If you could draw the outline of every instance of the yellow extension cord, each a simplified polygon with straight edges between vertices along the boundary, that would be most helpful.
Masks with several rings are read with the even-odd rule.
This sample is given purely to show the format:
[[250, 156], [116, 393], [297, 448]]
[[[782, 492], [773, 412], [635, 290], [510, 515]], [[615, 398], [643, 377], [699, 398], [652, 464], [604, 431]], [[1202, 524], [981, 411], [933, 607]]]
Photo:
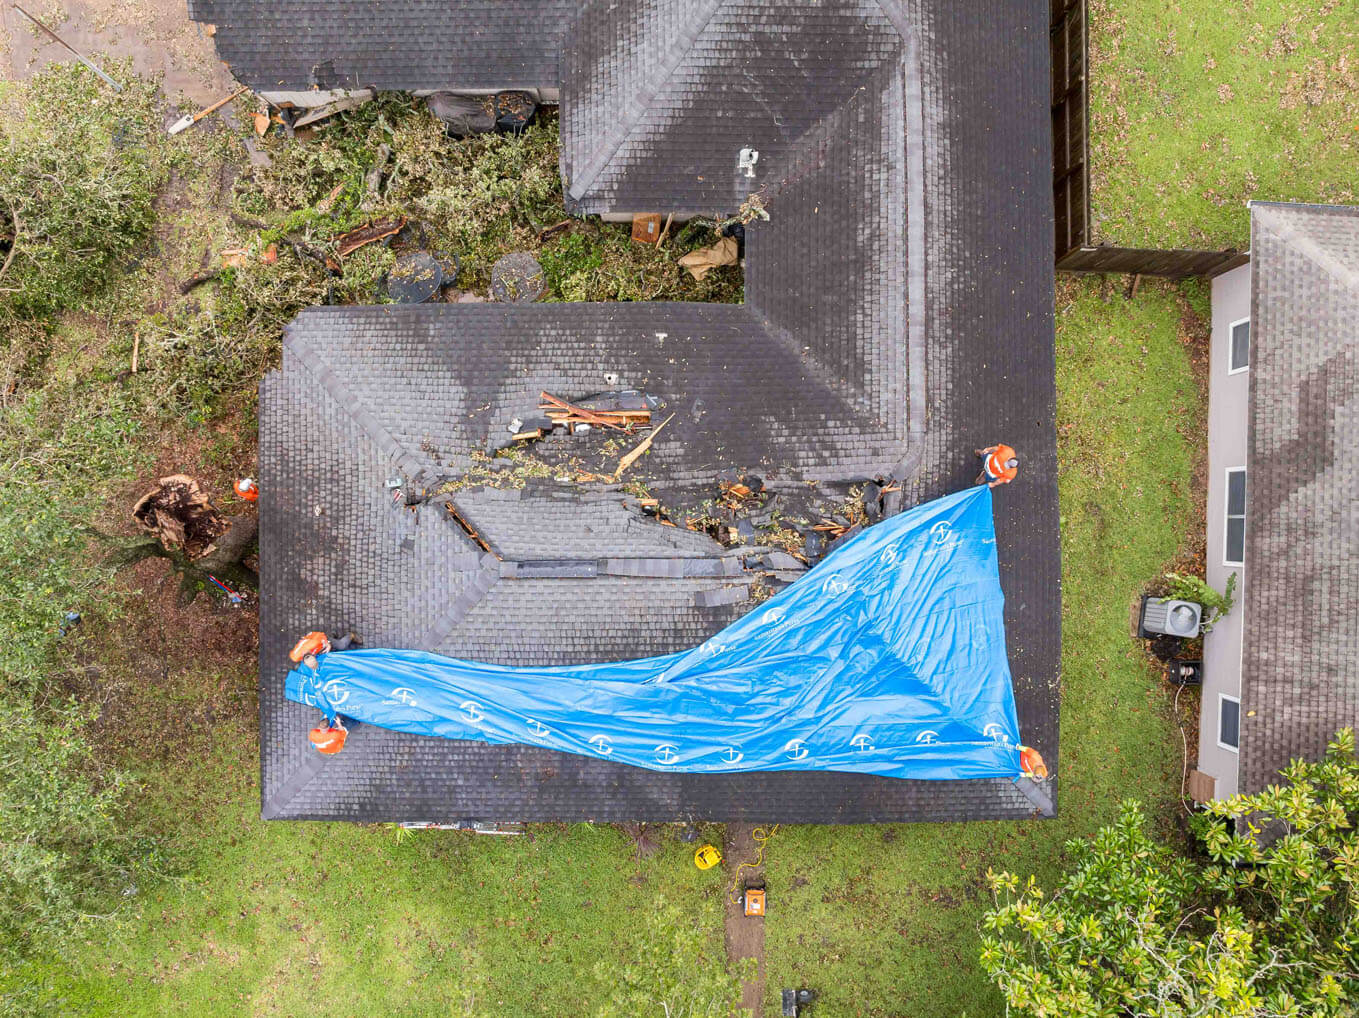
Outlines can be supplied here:
[[742, 871], [747, 868], [755, 869], [762, 865], [764, 860], [766, 845], [778, 831], [780, 824], [776, 824], [766, 832], [762, 827], [755, 827], [752, 832], [752, 839], [758, 847], [754, 861], [748, 862], [742, 861], [737, 868], [729, 892], [729, 898], [732, 904], [740, 904], [740, 896], [736, 893], [739, 889]]

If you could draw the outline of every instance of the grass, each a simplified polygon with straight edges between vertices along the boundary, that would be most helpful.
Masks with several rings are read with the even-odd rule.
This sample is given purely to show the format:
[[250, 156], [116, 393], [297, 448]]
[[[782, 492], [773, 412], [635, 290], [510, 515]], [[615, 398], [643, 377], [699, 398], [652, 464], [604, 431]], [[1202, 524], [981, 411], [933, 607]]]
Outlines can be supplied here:
[[977, 965], [975, 928], [991, 898], [983, 877], [989, 867], [1054, 881], [1066, 858], [1063, 844], [1113, 819], [1120, 799], [1136, 795], [1163, 824], [1173, 813], [1181, 776], [1180, 742], [1164, 686], [1130, 637], [1131, 610], [1137, 593], [1173, 559], [1197, 525], [1191, 481], [1204, 430], [1205, 405], [1195, 383], [1187, 340], [1180, 327], [1188, 308], [1178, 291], [1162, 285], [1145, 286], [1134, 301], [1106, 297], [1099, 282], [1063, 280], [1059, 287], [1057, 345], [1059, 476], [1063, 561], [1063, 656], [1059, 819], [1028, 823], [781, 829], [769, 846], [766, 1013], [774, 1013], [780, 987], [806, 985], [819, 989], [824, 1013], [993, 1015], [1002, 1004]]
[[[320, 999], [338, 1003], [340, 1011], [408, 1015], [519, 1015], [593, 1012], [592, 1001], [608, 1000], [612, 971], [596, 964], [637, 953], [651, 932], [646, 919], [664, 900], [681, 908], [692, 938], [719, 967], [723, 964], [720, 876], [701, 874], [687, 861], [693, 847], [666, 836], [654, 857], [637, 861], [630, 841], [613, 828], [587, 825], [537, 826], [529, 836], [501, 837], [430, 831], [399, 843], [388, 828], [327, 824], [262, 823], [257, 810], [257, 746], [251, 726], [243, 722], [196, 741], [192, 781], [169, 769], [146, 774], [148, 798], [156, 801], [190, 864], [179, 877], [138, 892], [112, 921], [100, 923], [67, 945], [65, 963], [21, 972], [21, 978], [41, 979], [43, 1003], [62, 1013], [94, 1016], [310, 1013]], [[689, 973], [674, 970], [667, 977], [680, 983]]]
[[1348, 0], [1241, 0], [1225, 5], [1217, 0], [1090, 0], [1091, 133], [1091, 198], [1094, 239], [1126, 246], [1207, 248], [1248, 247], [1248, 199], [1354, 204], [1359, 198], [1359, 18]]

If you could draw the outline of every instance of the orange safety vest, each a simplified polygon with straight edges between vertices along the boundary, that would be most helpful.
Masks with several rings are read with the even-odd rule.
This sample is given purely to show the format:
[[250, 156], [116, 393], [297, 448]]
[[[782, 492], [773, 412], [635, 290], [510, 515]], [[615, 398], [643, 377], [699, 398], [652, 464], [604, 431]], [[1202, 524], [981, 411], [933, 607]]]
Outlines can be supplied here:
[[1012, 481], [1017, 475], [1019, 468], [1007, 466], [1009, 460], [1017, 457], [1015, 450], [1007, 445], [999, 445], [984, 459], [984, 471], [990, 480], [1000, 480], [1003, 484]]
[[1031, 747], [1020, 746], [1020, 759], [1022, 772], [1025, 776], [1036, 779], [1047, 778], [1048, 770], [1040, 753]]
[[343, 749], [347, 735], [347, 730], [341, 724], [337, 727], [318, 726], [310, 730], [308, 738], [312, 746], [319, 752], [326, 755], [333, 755], [338, 753]]
[[299, 640], [290, 653], [290, 659], [295, 663], [300, 663], [309, 655], [318, 655], [330, 651], [330, 644], [324, 632], [313, 631], [307, 634]]

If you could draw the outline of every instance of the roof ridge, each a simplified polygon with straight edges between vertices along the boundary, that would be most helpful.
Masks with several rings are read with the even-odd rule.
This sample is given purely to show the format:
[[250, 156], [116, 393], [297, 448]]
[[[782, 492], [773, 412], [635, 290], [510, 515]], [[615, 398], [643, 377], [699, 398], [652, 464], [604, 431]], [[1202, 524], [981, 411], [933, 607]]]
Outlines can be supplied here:
[[1348, 289], [1353, 290], [1359, 297], [1359, 266], [1349, 265], [1324, 248], [1304, 230], [1290, 222], [1286, 213], [1270, 208], [1258, 206], [1253, 209], [1256, 222], [1272, 233], [1280, 240], [1289, 244]]
[[[285, 808], [321, 771], [333, 757], [314, 752], [306, 755], [301, 764], [275, 791], [261, 802], [261, 818], [265, 820], [280, 818]], [[263, 781], [260, 787], [263, 795]]]
[[468, 587], [459, 593], [446, 612], [433, 623], [416, 643], [418, 648], [432, 652], [450, 635], [455, 627], [464, 620], [469, 612], [484, 599], [491, 589], [499, 582], [501, 561], [495, 554], [487, 553], [482, 557], [480, 566]]
[[595, 151], [595, 156], [582, 171], [569, 182], [566, 193], [574, 200], [579, 201], [601, 172], [614, 158], [637, 124], [649, 109], [651, 102], [660, 88], [675, 72], [713, 16], [725, 0], [703, 0], [694, 4], [691, 17], [684, 31], [673, 40], [664, 58], [644, 81], [628, 106], [626, 114], [618, 119]]
[[316, 349], [297, 333], [296, 325], [301, 316], [284, 329], [283, 349], [291, 352], [346, 414], [370, 437], [380, 450], [394, 459], [398, 468], [412, 478], [424, 473], [428, 463], [408, 451], [344, 383]]

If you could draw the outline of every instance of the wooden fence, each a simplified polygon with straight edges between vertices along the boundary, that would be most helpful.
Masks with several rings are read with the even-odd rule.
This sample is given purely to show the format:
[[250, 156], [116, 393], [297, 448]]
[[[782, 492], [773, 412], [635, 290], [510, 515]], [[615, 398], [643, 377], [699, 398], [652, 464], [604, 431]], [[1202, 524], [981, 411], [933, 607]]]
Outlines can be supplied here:
[[1231, 249], [1222, 251], [1170, 250], [1125, 248], [1103, 245], [1081, 247], [1068, 252], [1057, 260], [1056, 267], [1059, 271], [1078, 273], [1122, 273], [1181, 278], [1192, 276], [1212, 277], [1244, 264], [1249, 260], [1248, 255]]
[[1059, 263], [1065, 255], [1089, 243], [1088, 99], [1087, 78], [1088, 35], [1085, 0], [1052, 0], [1050, 28], [1051, 64], [1051, 109], [1053, 140], [1053, 172], [1056, 254]]
[[1137, 249], [1092, 243], [1089, 166], [1088, 22], [1087, 0], [1050, 0], [1051, 98], [1056, 269], [1076, 273], [1124, 273], [1170, 277], [1215, 276], [1247, 262], [1247, 256], [1234, 250], [1212, 251]]

